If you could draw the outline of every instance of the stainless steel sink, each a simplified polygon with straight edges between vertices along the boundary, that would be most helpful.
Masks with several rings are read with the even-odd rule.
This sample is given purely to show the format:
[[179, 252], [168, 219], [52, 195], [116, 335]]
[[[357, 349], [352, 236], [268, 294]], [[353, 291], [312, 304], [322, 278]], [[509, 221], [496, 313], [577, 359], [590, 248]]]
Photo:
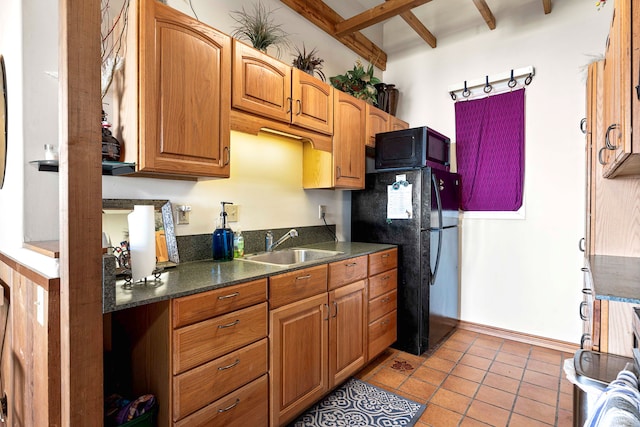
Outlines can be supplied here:
[[266, 252], [252, 255], [248, 255], [237, 259], [245, 261], [283, 266], [289, 266], [306, 263], [306, 262], [315, 261], [334, 256], [343, 254], [343, 252], [326, 250], [313, 249], [291, 248], [270, 252]]

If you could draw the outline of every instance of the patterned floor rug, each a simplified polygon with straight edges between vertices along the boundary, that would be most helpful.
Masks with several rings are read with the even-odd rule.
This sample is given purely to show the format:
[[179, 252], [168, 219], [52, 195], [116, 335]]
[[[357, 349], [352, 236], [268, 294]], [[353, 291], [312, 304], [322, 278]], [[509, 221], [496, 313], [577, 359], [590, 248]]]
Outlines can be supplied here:
[[311, 427], [366, 426], [370, 427], [407, 426], [413, 426], [425, 409], [425, 405], [412, 401], [352, 377], [346, 382], [289, 425], [289, 427]]

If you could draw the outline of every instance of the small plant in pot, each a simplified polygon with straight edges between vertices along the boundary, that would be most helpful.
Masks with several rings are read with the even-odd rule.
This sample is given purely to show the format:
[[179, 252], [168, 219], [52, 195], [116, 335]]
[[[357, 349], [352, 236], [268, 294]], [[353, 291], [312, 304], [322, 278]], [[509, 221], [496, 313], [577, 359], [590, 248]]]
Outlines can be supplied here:
[[303, 47], [302, 52], [296, 45], [296, 55], [294, 55], [293, 66], [313, 76], [317, 74], [322, 81], [327, 80], [322, 70], [324, 60], [316, 56], [317, 52], [316, 47], [307, 53], [306, 48], [303, 43]]
[[238, 39], [250, 41], [253, 47], [265, 53], [269, 46], [274, 46], [279, 57], [281, 53], [281, 47], [289, 47], [288, 34], [282, 28], [282, 24], [275, 23], [273, 17], [274, 13], [277, 9], [273, 10], [269, 9], [259, 1], [253, 5], [253, 10], [247, 12], [243, 6], [241, 11], [231, 11], [230, 14], [237, 24], [234, 28], [232, 36]]
[[357, 98], [362, 99], [367, 103], [375, 105], [377, 102], [377, 90], [375, 86], [381, 81], [373, 75], [374, 71], [374, 66], [370, 63], [366, 70], [360, 61], [361, 60], [357, 60], [352, 70], [348, 70], [345, 74], [330, 77], [330, 82], [332, 86]]

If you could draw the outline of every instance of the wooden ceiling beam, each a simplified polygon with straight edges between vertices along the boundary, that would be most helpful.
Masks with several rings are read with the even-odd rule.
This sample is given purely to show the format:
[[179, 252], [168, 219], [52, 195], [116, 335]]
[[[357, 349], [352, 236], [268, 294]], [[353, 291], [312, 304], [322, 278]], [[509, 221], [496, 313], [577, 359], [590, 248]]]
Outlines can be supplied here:
[[552, 5], [552, 4], [551, 0], [542, 0], [543, 5], [544, 13], [547, 14], [551, 13]]
[[409, 11], [414, 8], [427, 3], [432, 0], [388, 0], [383, 3], [341, 22], [335, 24], [335, 34], [338, 36], [343, 36], [362, 29], [376, 24], [390, 18]]
[[495, 18], [485, 0], [473, 0], [475, 5], [481, 14], [489, 28], [493, 31], [496, 27], [496, 23]]
[[410, 12], [404, 12], [400, 14], [403, 19], [423, 40], [433, 48], [437, 47], [437, 40], [435, 36], [429, 31], [413, 13], [409, 11]]
[[344, 21], [344, 19], [322, 1], [294, 0], [282, 0], [280, 1], [301, 15], [306, 19], [362, 57], [381, 70], [386, 70], [387, 54], [370, 40], [359, 32], [338, 36], [335, 32], [336, 25]]

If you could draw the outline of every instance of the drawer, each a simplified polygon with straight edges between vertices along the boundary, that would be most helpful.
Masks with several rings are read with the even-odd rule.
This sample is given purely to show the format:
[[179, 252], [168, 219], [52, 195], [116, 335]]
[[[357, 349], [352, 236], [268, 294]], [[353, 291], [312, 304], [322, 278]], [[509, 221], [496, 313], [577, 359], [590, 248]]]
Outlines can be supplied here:
[[329, 264], [329, 268], [328, 289], [331, 290], [341, 286], [367, 278], [368, 258], [366, 255], [359, 257], [336, 262]]
[[210, 426], [243, 427], [249, 426], [256, 427], [268, 427], [268, 387], [267, 374], [205, 407], [180, 421], [174, 423], [174, 427], [199, 427]]
[[397, 292], [398, 291], [394, 290], [369, 301], [368, 310], [368, 318], [370, 323], [376, 320], [382, 316], [392, 311], [397, 309]]
[[174, 396], [173, 401], [173, 420], [178, 420], [190, 414], [232, 391], [248, 383], [266, 373], [268, 369], [268, 342], [266, 338], [262, 340], [188, 371], [175, 377], [173, 383]]
[[394, 270], [387, 271], [369, 278], [369, 298], [372, 299], [377, 297], [392, 290], [397, 289], [397, 269], [392, 269]]
[[176, 328], [184, 326], [237, 310], [266, 301], [267, 297], [267, 278], [254, 281], [235, 285], [180, 298], [174, 299], [172, 310], [173, 327]]
[[177, 329], [173, 331], [173, 375], [180, 373], [214, 359], [267, 336], [267, 302], [250, 307]]
[[269, 304], [271, 309], [275, 308], [322, 293], [327, 291], [327, 264], [299, 270], [274, 276], [269, 278]]
[[380, 273], [397, 267], [397, 248], [379, 252], [369, 255], [369, 270], [368, 272], [369, 276], [375, 275]]
[[368, 359], [370, 360], [376, 356], [389, 346], [395, 342], [397, 338], [397, 332], [396, 328], [397, 320], [397, 311], [394, 311], [369, 324], [368, 331], [369, 344], [368, 347]]

